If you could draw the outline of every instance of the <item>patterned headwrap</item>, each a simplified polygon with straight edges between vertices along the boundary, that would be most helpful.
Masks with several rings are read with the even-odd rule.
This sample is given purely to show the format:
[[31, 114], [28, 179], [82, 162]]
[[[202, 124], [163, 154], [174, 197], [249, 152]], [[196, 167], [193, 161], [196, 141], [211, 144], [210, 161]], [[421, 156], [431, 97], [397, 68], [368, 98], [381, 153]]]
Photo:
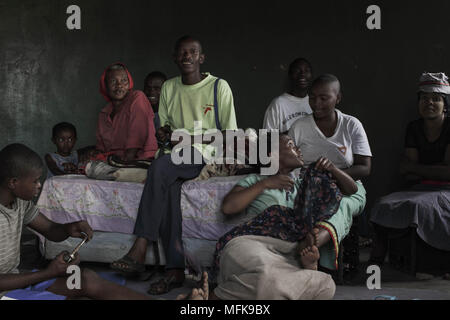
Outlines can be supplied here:
[[421, 92], [428, 92], [426, 93], [432, 92], [441, 93], [446, 95], [450, 94], [450, 85], [448, 81], [448, 77], [443, 72], [437, 73], [430, 73], [424, 72], [421, 76], [419, 82], [419, 87], [418, 91]]

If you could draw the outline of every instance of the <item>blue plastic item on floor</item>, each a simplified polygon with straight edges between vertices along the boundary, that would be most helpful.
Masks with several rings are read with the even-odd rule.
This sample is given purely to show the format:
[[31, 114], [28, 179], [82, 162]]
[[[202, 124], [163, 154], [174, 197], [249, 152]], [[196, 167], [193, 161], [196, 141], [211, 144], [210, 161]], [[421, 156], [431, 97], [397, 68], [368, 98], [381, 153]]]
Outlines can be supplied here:
[[397, 297], [396, 296], [382, 295], [377, 295], [379, 296], [375, 296], [373, 300], [397, 300]]
[[[64, 296], [55, 294], [46, 290], [48, 288], [53, 284], [56, 279], [49, 279], [51, 280], [44, 281], [35, 285], [29, 286], [24, 289], [17, 289], [6, 293], [5, 297], [12, 299], [19, 300], [64, 300], [67, 298]], [[108, 272], [98, 272], [98, 275], [102, 278], [120, 285], [124, 286], [126, 282], [125, 278], [121, 275], [116, 273]], [[38, 270], [33, 270], [34, 272]]]

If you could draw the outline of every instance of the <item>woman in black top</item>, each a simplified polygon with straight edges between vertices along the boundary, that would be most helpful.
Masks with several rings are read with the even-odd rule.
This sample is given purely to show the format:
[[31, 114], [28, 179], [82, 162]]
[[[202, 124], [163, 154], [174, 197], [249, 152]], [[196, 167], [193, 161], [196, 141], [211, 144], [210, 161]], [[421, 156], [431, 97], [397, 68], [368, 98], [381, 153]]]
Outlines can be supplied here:
[[[401, 173], [405, 175], [408, 179], [421, 180], [450, 181], [450, 151], [449, 147], [450, 139], [450, 132], [449, 121], [447, 115], [448, 102], [447, 101], [447, 94], [443, 92], [431, 92], [419, 91], [418, 95], [419, 99], [419, 112], [421, 119], [413, 121], [408, 124], [405, 142], [405, 159], [401, 166]], [[444, 86], [440, 91], [446, 91]]]
[[412, 225], [416, 226], [415, 232], [428, 244], [438, 249], [450, 251], [450, 237], [449, 233], [450, 227], [449, 207], [448, 200], [450, 196], [450, 124], [447, 116], [448, 98], [450, 87], [447, 76], [443, 73], [423, 73], [420, 80], [418, 96], [418, 107], [421, 118], [408, 124], [405, 141], [405, 155], [400, 167], [402, 175], [415, 186], [407, 191], [393, 193], [378, 200], [372, 208], [370, 220], [373, 224], [375, 232], [374, 244], [369, 263], [380, 265], [384, 262], [389, 238], [406, 234]]

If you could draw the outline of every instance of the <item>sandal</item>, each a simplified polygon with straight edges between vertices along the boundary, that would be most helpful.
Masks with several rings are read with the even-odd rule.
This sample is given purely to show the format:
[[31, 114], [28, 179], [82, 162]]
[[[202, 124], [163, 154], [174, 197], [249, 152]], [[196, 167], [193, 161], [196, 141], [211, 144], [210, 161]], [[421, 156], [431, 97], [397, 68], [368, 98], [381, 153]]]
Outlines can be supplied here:
[[145, 269], [145, 264], [137, 262], [137, 261], [126, 255], [124, 257], [118, 260], [113, 262], [110, 264], [110, 268], [116, 271], [121, 272], [127, 274], [139, 274], [145, 272], [146, 268]]
[[159, 295], [167, 293], [173, 289], [177, 288], [182, 287], [184, 281], [175, 281], [176, 279], [177, 278], [173, 275], [169, 275], [171, 276], [166, 276], [155, 282], [153, 282], [147, 292], [148, 294], [153, 295]]

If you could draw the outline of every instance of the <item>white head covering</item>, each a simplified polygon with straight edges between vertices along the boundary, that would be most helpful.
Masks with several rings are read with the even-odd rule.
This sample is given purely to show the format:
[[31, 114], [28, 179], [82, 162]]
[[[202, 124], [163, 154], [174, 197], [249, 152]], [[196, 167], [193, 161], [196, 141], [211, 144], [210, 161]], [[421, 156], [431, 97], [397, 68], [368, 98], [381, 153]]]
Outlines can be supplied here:
[[443, 73], [430, 73], [424, 72], [421, 76], [419, 82], [419, 92], [433, 92], [445, 94], [447, 95], [450, 94], [450, 85], [447, 76]]

